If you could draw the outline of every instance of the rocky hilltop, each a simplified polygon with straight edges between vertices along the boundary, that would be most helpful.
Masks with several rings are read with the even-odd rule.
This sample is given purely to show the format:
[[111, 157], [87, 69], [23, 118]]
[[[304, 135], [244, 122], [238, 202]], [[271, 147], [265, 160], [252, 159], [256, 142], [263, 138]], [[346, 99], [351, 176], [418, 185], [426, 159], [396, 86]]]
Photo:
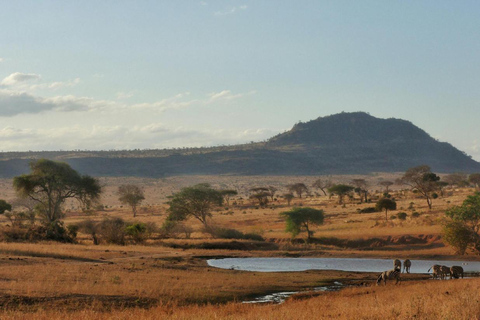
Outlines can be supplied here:
[[480, 172], [480, 164], [448, 143], [437, 141], [421, 129], [407, 121], [399, 119], [380, 119], [363, 112], [343, 113], [318, 118], [308, 122], [295, 124], [291, 130], [273, 137], [265, 142], [223, 147], [152, 150], [71, 152], [34, 152], [4, 153], [0, 154], [0, 177], [11, 177], [28, 171], [28, 162], [35, 158], [47, 158], [65, 161], [80, 172], [96, 176], [131, 176], [162, 177], [175, 175], [196, 174], [265, 175], [304, 175], [368, 173], [373, 172], [401, 172], [411, 167], [426, 164], [436, 172]]

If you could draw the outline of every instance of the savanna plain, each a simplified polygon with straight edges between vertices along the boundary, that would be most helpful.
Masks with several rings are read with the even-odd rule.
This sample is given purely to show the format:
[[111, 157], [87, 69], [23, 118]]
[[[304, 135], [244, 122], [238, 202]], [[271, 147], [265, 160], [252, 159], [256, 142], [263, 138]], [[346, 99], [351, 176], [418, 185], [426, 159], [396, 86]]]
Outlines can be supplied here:
[[[380, 182], [399, 178], [402, 174], [377, 174], [365, 176], [331, 176], [327, 178], [337, 183], [349, 183], [354, 179], [364, 179], [368, 184], [370, 202], [361, 201], [359, 194], [339, 205], [337, 196], [331, 197], [311, 186], [318, 177], [300, 176], [187, 176], [158, 179], [136, 178], [99, 178], [104, 190], [98, 208], [85, 213], [75, 201], [64, 205], [65, 225], [81, 224], [83, 220], [100, 221], [106, 218], [118, 218], [160, 227], [168, 215], [168, 197], [185, 187], [207, 182], [216, 189], [231, 189], [239, 192], [221, 206], [214, 209], [209, 224], [259, 236], [265, 240], [221, 239], [204, 231], [204, 225], [191, 217], [176, 232], [165, 235], [154, 228], [147, 238], [137, 241], [128, 238], [125, 246], [105, 243], [94, 245], [90, 234], [79, 231], [75, 243], [11, 241], [5, 237], [0, 244], [0, 319], [332, 319], [480, 319], [480, 279], [471, 273], [466, 279], [434, 280], [427, 274], [402, 274], [400, 285], [388, 280], [387, 285], [375, 286], [378, 273], [311, 270], [300, 272], [256, 272], [213, 268], [207, 264], [207, 259], [235, 257], [364, 257], [392, 259], [479, 260], [475, 255], [459, 255], [442, 241], [442, 226], [447, 220], [445, 210], [459, 204], [476, 191], [473, 187], [446, 187], [429, 209], [425, 198], [401, 185], [391, 185], [390, 193], [397, 203], [397, 209], [389, 211], [387, 220], [384, 212], [360, 213], [362, 209], [372, 207], [385, 191]], [[326, 212], [323, 224], [312, 227], [313, 237], [307, 244], [305, 232], [293, 238], [285, 230], [285, 219], [279, 214], [295, 207], [311, 207]], [[145, 198], [134, 218], [131, 209], [118, 201], [117, 189], [121, 184], [136, 184], [144, 190]], [[243, 302], [265, 294], [285, 291], [298, 291], [283, 303], [247, 304]], [[253, 187], [274, 186], [277, 194], [264, 206], [249, 198]], [[287, 192], [286, 185], [303, 182], [311, 192], [288, 202], [281, 196]], [[11, 179], [1, 179], [0, 184], [0, 198], [14, 202], [15, 196]], [[329, 285], [336, 281], [345, 285], [340, 291], [314, 291], [313, 288]], [[3, 215], [0, 219], [3, 228], [12, 228], [12, 221]], [[408, 213], [405, 219], [394, 218], [401, 212]]]

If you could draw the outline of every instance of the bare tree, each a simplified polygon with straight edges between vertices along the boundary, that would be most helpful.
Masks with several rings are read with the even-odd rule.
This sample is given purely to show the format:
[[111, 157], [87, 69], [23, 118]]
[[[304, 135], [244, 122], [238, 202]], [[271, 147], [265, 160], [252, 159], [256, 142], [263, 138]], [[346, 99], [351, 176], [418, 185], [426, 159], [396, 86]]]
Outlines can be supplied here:
[[288, 206], [290, 206], [291, 202], [294, 197], [294, 195], [290, 193], [286, 193], [288, 194], [284, 194], [283, 197], [287, 202]]
[[326, 179], [318, 178], [312, 185], [312, 187], [319, 189], [323, 192], [326, 197], [327, 193], [326, 190], [332, 186], [333, 184], [331, 180], [330, 179]]
[[303, 193], [308, 192], [308, 187], [303, 183], [297, 183], [293, 184], [287, 185], [287, 189], [291, 192], [289, 193], [297, 193], [298, 197], [301, 198]]
[[127, 184], [119, 186], [117, 193], [119, 197], [119, 201], [123, 204], [131, 207], [134, 217], [136, 217], [137, 211], [137, 206], [145, 199], [144, 192], [141, 188], [136, 185], [130, 184]]
[[368, 197], [367, 181], [364, 179], [354, 179], [353, 178], [352, 183], [355, 187], [355, 192], [357, 192], [360, 197], [362, 203], [363, 201], [367, 202], [368, 200], [367, 195]]

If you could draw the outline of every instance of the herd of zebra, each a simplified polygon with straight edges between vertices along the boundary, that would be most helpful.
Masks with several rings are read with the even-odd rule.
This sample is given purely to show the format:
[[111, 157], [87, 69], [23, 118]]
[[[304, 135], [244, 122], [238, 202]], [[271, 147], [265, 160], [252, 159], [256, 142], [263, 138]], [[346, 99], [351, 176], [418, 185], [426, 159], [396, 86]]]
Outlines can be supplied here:
[[[447, 279], [447, 276], [450, 275], [450, 279], [455, 278], [464, 278], [464, 269], [460, 266], [455, 266], [449, 267], [435, 264], [426, 271], [430, 272], [431, 269], [433, 273], [432, 275], [434, 279], [439, 278], [442, 280]], [[395, 285], [400, 281], [401, 268], [402, 270], [402, 264], [400, 260], [396, 259], [393, 261], [394, 269], [382, 272], [378, 277], [376, 284], [379, 285], [383, 281], [385, 286], [387, 280], [396, 280]], [[404, 269], [403, 271], [410, 274], [411, 261], [408, 259], [406, 259], [403, 264]]]

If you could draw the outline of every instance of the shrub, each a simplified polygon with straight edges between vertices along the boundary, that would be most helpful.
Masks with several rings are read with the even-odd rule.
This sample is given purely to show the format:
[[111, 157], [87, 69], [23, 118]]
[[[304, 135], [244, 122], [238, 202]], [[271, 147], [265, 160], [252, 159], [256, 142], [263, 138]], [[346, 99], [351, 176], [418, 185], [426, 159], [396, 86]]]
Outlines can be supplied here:
[[146, 239], [148, 237], [148, 233], [146, 225], [143, 223], [134, 223], [126, 226], [125, 231], [126, 235], [130, 236], [135, 243], [143, 243]]
[[125, 243], [126, 230], [125, 229], [126, 224], [124, 220], [120, 218], [106, 218], [100, 222], [99, 227], [99, 233], [101, 237], [105, 242], [110, 243], [124, 245]]
[[421, 214], [415, 211], [411, 214], [412, 219], [413, 218], [418, 218], [420, 215]]
[[403, 212], [401, 212], [397, 214], [398, 219], [402, 220], [406, 220], [407, 216], [407, 213]]
[[377, 212], [376, 208], [374, 207], [368, 207], [360, 209], [359, 208], [358, 213], [372, 213]]
[[244, 239], [249, 240], [264, 241], [264, 238], [262, 236], [255, 233], [249, 233], [245, 234], [237, 230], [228, 228], [213, 227], [209, 227], [206, 231], [216, 238], [227, 239]]

